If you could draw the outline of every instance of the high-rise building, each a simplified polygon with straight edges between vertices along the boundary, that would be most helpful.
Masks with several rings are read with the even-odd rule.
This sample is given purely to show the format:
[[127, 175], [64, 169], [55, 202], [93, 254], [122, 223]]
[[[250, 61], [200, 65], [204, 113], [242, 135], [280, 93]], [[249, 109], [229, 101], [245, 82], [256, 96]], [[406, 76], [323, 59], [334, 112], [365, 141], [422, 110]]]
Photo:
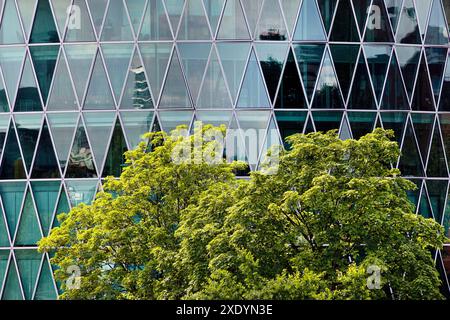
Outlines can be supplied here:
[[[341, 138], [357, 138], [377, 127], [393, 129], [403, 152], [396, 166], [419, 187], [409, 195], [421, 214], [437, 220], [450, 235], [449, 169], [450, 161], [450, 67], [449, 42], [450, 0], [0, 0], [0, 298], [5, 299], [56, 299], [57, 285], [53, 279], [48, 255], [36, 252], [36, 242], [56, 224], [55, 216], [82, 202], [90, 203], [106, 175], [120, 175], [123, 162], [123, 152], [136, 146], [144, 132], [161, 129], [169, 131], [181, 123], [191, 126], [195, 120], [246, 130], [254, 129], [260, 137], [255, 147], [242, 149], [240, 155], [250, 161], [251, 169], [257, 169], [260, 156], [269, 146], [294, 133], [338, 129]], [[435, 253], [437, 267], [443, 279], [442, 291], [449, 296], [450, 247]]]

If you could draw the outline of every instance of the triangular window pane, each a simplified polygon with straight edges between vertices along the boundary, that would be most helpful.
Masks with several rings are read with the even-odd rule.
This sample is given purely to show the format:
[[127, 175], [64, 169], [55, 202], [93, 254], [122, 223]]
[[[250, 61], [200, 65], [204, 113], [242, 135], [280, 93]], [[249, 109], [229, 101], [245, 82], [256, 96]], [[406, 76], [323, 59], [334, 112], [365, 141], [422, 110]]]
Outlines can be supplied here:
[[[370, 6], [372, 0], [352, 0], [355, 11], [355, 13], [361, 35], [363, 35], [367, 22], [369, 13], [371, 13]], [[339, 15], [336, 17], [339, 18]]]
[[15, 103], [14, 111], [17, 112], [42, 111], [42, 106], [36, 81], [31, 62], [27, 55], [24, 66], [19, 86]]
[[[159, 114], [162, 130], [169, 133], [173, 130], [178, 126], [183, 125], [187, 126], [188, 128], [192, 120], [193, 115], [193, 111], [160, 111]], [[156, 124], [156, 118], [155, 121]], [[154, 131], [156, 130], [151, 130]]]
[[265, 89], [264, 81], [261, 74], [258, 63], [256, 59], [255, 53], [252, 51], [250, 58], [244, 78], [239, 97], [237, 104], [237, 108], [270, 108], [270, 102]]
[[76, 181], [70, 180], [72, 181], [66, 181], [69, 198], [70, 204], [73, 207], [77, 206], [82, 203], [89, 205], [94, 199], [97, 188], [97, 180], [90, 181], [88, 180], [80, 180]]
[[[139, 34], [139, 29], [141, 22], [146, 3], [146, 0], [125, 0], [125, 4], [126, 4], [133, 28], [135, 34]], [[146, 15], [151, 12], [150, 7], [155, 8], [155, 1], [160, 9], [162, 6], [162, 0], [150, 0], [147, 9]], [[153, 15], [155, 21], [158, 15]], [[161, 15], [165, 13], [162, 11]], [[154, 11], [157, 12], [159, 11]], [[169, 31], [170, 33], [170, 28]]]
[[[108, 0], [87, 0], [87, 3], [89, 7], [90, 13], [91, 13], [95, 31], [98, 36], [100, 33], [101, 28], [103, 24], [104, 17], [107, 9]], [[118, 1], [114, 1], [114, 0], [111, 2], [120, 2]], [[141, 13], [142, 15], [142, 10]]]
[[288, 36], [286, 27], [282, 16], [281, 9], [277, 0], [265, 0], [264, 5], [262, 9], [260, 18], [257, 26], [255, 38], [261, 40], [278, 40], [282, 41], [287, 40]]
[[196, 120], [200, 121], [205, 125], [206, 125], [210, 124], [214, 126], [219, 126], [224, 125], [228, 128], [232, 116], [232, 112], [230, 111], [197, 111], [196, 114]]
[[82, 101], [85, 93], [86, 85], [89, 79], [89, 73], [91, 69], [92, 63], [97, 51], [97, 47], [94, 43], [93, 45], [68, 45], [64, 46], [67, 57], [67, 60], [71, 74], [79, 100]]
[[421, 154], [423, 159], [427, 159], [428, 150], [430, 147], [434, 121], [434, 115], [430, 114], [422, 113], [413, 113], [411, 116], [412, 122], [413, 120], [414, 129]]
[[8, 101], [6, 87], [4, 83], [2, 76], [0, 72], [0, 112], [9, 112], [10, 110], [9, 103]]
[[341, 140], [345, 140], [352, 139], [352, 133], [349, 125], [348, 120], [346, 116], [344, 116], [340, 130], [339, 137]]
[[[237, 40], [246, 39], [250, 39], [250, 37], [246, 24], [244, 16], [241, 5], [239, 0], [227, 0], [224, 12], [221, 21], [219, 29], [217, 39], [233, 39]], [[244, 3], [254, 3], [254, 1], [244, 1]]]
[[312, 104], [312, 108], [330, 108], [339, 109], [344, 108], [344, 105], [339, 88], [338, 81], [328, 52], [327, 50], [317, 83], [314, 99]]
[[92, 74], [84, 105], [84, 109], [89, 110], [109, 110], [114, 109], [114, 102], [104, 68], [100, 53], [98, 53]]
[[15, 254], [18, 266], [20, 277], [26, 300], [31, 300], [34, 290], [37, 279], [39, 269], [41, 262], [42, 255], [35, 250], [16, 250]]
[[166, 8], [174, 34], [176, 34], [180, 20], [185, 4], [185, 0], [164, 0], [165, 2]]
[[33, 200], [30, 191], [28, 191], [25, 200], [15, 240], [15, 246], [35, 246], [42, 236], [40, 229], [36, 211], [35, 209]]
[[391, 60], [391, 62], [388, 73], [384, 90], [383, 98], [381, 106], [381, 109], [392, 110], [409, 110], [408, 98], [404, 88], [403, 82], [397, 62], [394, 55]]
[[40, 222], [43, 230], [44, 236], [47, 236], [50, 230], [52, 222], [53, 214], [58, 198], [60, 187], [60, 181], [32, 181], [32, 187], [34, 198], [37, 208]]
[[355, 75], [353, 82], [352, 88], [350, 94], [348, 104], [348, 109], [376, 109], [376, 102], [372, 91], [372, 87], [363, 55], [362, 50], [361, 53]]
[[323, 0], [317, 0], [318, 3], [320, 11], [325, 27], [327, 33], [329, 33], [333, 17], [336, 10], [337, 1]]
[[417, 73], [419, 62], [421, 52], [420, 47], [406, 46], [397, 46], [396, 49], [398, 59], [405, 84], [409, 97], [411, 98]]
[[306, 124], [305, 129], [305, 134], [306, 134], [310, 133], [315, 132], [314, 122], [313, 121], [312, 116], [309, 116], [309, 117]]
[[105, 165], [103, 172], [103, 177], [109, 176], [120, 177], [120, 176], [125, 165], [125, 158], [124, 154], [127, 150], [127, 146], [122, 130], [119, 119], [117, 119], [110, 145], [106, 160]]
[[[450, 114], [446, 113], [444, 114], [440, 114], [439, 118], [440, 122], [441, 130], [443, 137], [445, 150], [447, 157], [448, 164], [450, 165], [450, 139], [447, 138], [450, 132]], [[449, 205], [450, 206], [450, 202]], [[450, 207], [449, 208], [450, 211]]]
[[22, 300], [24, 299], [22, 295], [19, 279], [14, 261], [13, 262], [12, 258], [9, 267], [9, 269], [5, 282], [3, 290], [3, 294], [1, 298], [3, 300]]
[[61, 53], [55, 72], [56, 72], [53, 83], [50, 93], [47, 106], [47, 110], [52, 111], [63, 110], [65, 111], [78, 110], [78, 106], [77, 101], [70, 77], [64, 54]]
[[218, 43], [217, 46], [218, 52], [220, 57], [227, 82], [234, 100], [236, 99], [239, 88], [243, 75], [250, 48], [250, 43]]
[[395, 112], [397, 113], [392, 113], [388, 112], [390, 113], [382, 113], [381, 116], [383, 124], [384, 129], [389, 130], [393, 130], [394, 132], [396, 141], [400, 144], [402, 139], [405, 126], [406, 125], [407, 113]]
[[68, 13], [68, 9], [71, 5], [72, 0], [50, 0], [53, 11], [55, 15], [57, 24], [61, 37], [62, 39], [64, 35], [63, 35], [68, 18], [69, 14]]
[[34, 300], [57, 300], [57, 293], [56, 293], [53, 281], [52, 272], [47, 260], [48, 259], [44, 259], [40, 276], [39, 276], [35, 294], [34, 296]]
[[439, 98], [439, 94], [441, 87], [444, 70], [446, 60], [447, 56], [447, 48], [432, 48], [430, 47], [425, 49], [428, 64], [428, 68], [430, 72], [431, 79], [433, 90], [435, 96], [436, 102]]
[[172, 49], [172, 45], [168, 43], [153, 43], [149, 44], [140, 44], [140, 50], [150, 86], [156, 101], [159, 96], [162, 84], [169, 60], [171, 55]]
[[372, 132], [374, 128], [376, 113], [349, 112], [348, 117], [352, 131], [352, 135], [354, 139], [358, 139], [367, 134]]
[[427, 175], [430, 177], [448, 177], [448, 173], [447, 166], [445, 159], [443, 147], [442, 145], [440, 132], [438, 127], [436, 126], [432, 141], [427, 168]]
[[97, 112], [95, 113], [85, 113], [84, 116], [85, 121], [87, 130], [93, 151], [97, 166], [98, 169], [102, 168], [106, 153], [109, 140], [114, 123], [115, 117], [115, 113], [101, 113]]
[[[139, 40], [143, 41], [152, 40], [171, 40], [173, 39], [169, 24], [168, 19], [165, 13], [163, 5], [162, 0], [149, 0], [146, 9], [142, 26], [140, 33]], [[139, 5], [139, 1], [128, 1], [129, 7], [132, 2], [134, 7]], [[137, 18], [137, 12], [135, 12], [136, 17], [131, 17], [134, 26], [136, 24]], [[142, 12], [139, 13], [142, 15]]]
[[447, 29], [447, 25], [445, 19], [444, 13], [441, 5], [441, 1], [437, 0], [434, 0], [430, 18], [425, 43], [429, 44], [442, 45], [447, 45], [449, 42], [449, 34]]
[[75, 135], [75, 137], [70, 154], [69, 159], [67, 166], [66, 178], [93, 178], [97, 177], [92, 151], [88, 141], [86, 133], [82, 123], [80, 123]]
[[191, 0], [186, 2], [184, 13], [181, 21], [180, 28], [178, 32], [178, 40], [207, 40], [211, 39], [211, 36], [206, 16], [202, 2], [202, 0]]
[[102, 44], [102, 49], [103, 55], [108, 73], [115, 96], [117, 101], [119, 100], [127, 73], [128, 68], [133, 51], [133, 44]]
[[261, 43], [256, 44], [256, 49], [263, 73], [272, 102], [275, 97], [286, 57], [286, 54], [288, 49], [288, 45]]
[[128, 140], [130, 149], [135, 149], [142, 140], [141, 137], [142, 135], [150, 131], [153, 118], [154, 112], [148, 111], [144, 111], [142, 112], [121, 112], [121, 116], [124, 128], [124, 131]]
[[36, 74], [41, 91], [44, 104], [46, 104], [50, 89], [50, 86], [52, 81], [59, 50], [59, 46], [34, 46], [30, 48], [31, 57], [35, 68]]
[[18, 82], [24, 57], [25, 57], [25, 47], [4, 47], [0, 49], [0, 63], [8, 94], [9, 100], [12, 104], [14, 100], [16, 95]]
[[[6, 218], [3, 213], [3, 211], [0, 207], [0, 247], [9, 247], [11, 246], [10, 241], [8, 236], [9, 234], [7, 225]], [[4, 274], [4, 269], [2, 269], [2, 259], [1, 250], [0, 252], [0, 287], [1, 287]]]
[[430, 83], [430, 78], [429, 80], [428, 72], [424, 56], [422, 56], [421, 62], [417, 79], [416, 86], [414, 93], [414, 96], [412, 104], [412, 109], [420, 111], [434, 111], [435, 109], [434, 104], [434, 100]]
[[418, 214], [419, 214], [425, 218], [430, 219], [434, 219], [433, 213], [431, 208], [431, 204], [428, 198], [428, 197], [425, 185], [424, 185], [422, 189], [422, 193], [420, 201]]
[[5, 5], [3, 11], [3, 15], [0, 27], [0, 44], [15, 44], [24, 43], [24, 38], [21, 27], [18, 14], [14, 0], [5, 0]]
[[293, 52], [290, 49], [289, 52], [286, 64], [280, 84], [278, 95], [275, 106], [275, 108], [284, 108], [302, 109], [307, 107], [307, 103], [298, 72]]
[[419, 1], [415, 1], [417, 16], [418, 14], [418, 19], [422, 36], [424, 36], [426, 29], [426, 25], [428, 21], [428, 16], [430, 7], [433, 0], [421, 0]]
[[392, 42], [394, 41], [392, 33], [388, 16], [386, 10], [384, 6], [383, 0], [374, 0], [372, 4], [371, 11], [368, 19], [365, 36], [365, 42]]
[[71, 141], [76, 127], [78, 117], [78, 113], [67, 113], [57, 114], [53, 113], [47, 115], [49, 124], [51, 130], [56, 151], [62, 171], [63, 171], [67, 163], [68, 158], [71, 145], [69, 141]]
[[346, 101], [349, 91], [351, 82], [357, 62], [360, 45], [338, 45], [330, 45], [330, 51], [333, 59], [336, 72], [345, 101]]
[[[254, 35], [256, 27], [258, 20], [261, 15], [261, 11], [263, 3], [264, 0], [257, 0], [249, 1], [245, 0], [241, 2], [246, 15], [249, 26], [250, 32], [252, 36]], [[238, 0], [234, 1], [238, 6]]]
[[380, 99], [388, 68], [392, 50], [392, 46], [378, 45], [366, 45], [365, 50], [366, 56], [372, 81], [375, 91], [377, 99]]
[[[3, 285], [3, 282], [5, 278], [9, 260], [10, 252], [9, 250], [0, 250], [0, 287], [4, 286]], [[10, 246], [9, 244], [6, 246]]]
[[208, 67], [203, 81], [203, 85], [198, 99], [197, 108], [221, 108], [225, 109], [232, 108], [232, 105], [220, 64], [215, 50], [214, 50], [211, 57], [210, 62]]
[[311, 100], [312, 94], [313, 94], [320, 67], [325, 46], [326, 45], [295, 45], [294, 49], [296, 56], [298, 65], [303, 81], [307, 94], [309, 100]]
[[434, 216], [437, 223], [441, 225], [443, 214], [444, 214], [444, 210], [446, 206], [446, 201], [448, 181], [446, 180], [427, 180], [426, 182], [428, 190], [428, 193], [433, 211]]
[[409, 176], [422, 177], [424, 176], [424, 172], [422, 164], [421, 159], [413, 131], [412, 126], [408, 123], [402, 147], [402, 153], [399, 164], [398, 168], [399, 168], [403, 176]]
[[420, 44], [421, 42], [421, 38], [415, 10], [413, 0], [405, 0], [402, 12], [400, 17], [399, 24], [396, 37], [397, 42], [403, 43]]
[[30, 39], [30, 43], [55, 43], [59, 42], [59, 38], [58, 33], [56, 26], [50, 6], [49, 1], [38, 1], [38, 5], [37, 7], [36, 14]]
[[15, 233], [22, 204], [24, 198], [25, 188], [26, 187], [25, 182], [10, 182], [6, 183], [0, 183], [0, 193], [3, 206], [8, 226], [9, 232], [12, 238]]
[[60, 173], [58, 167], [58, 163], [56, 158], [47, 124], [45, 123], [42, 129], [39, 145], [36, 154], [35, 158], [31, 177], [34, 179], [49, 178], [60, 178]]
[[58, 202], [53, 220], [52, 229], [56, 227], [60, 226], [58, 219], [58, 215], [62, 214], [63, 213], [69, 213], [70, 211], [70, 207], [68, 199], [65, 190], [64, 185], [61, 189], [61, 190]]
[[326, 40], [326, 36], [324, 32], [318, 9], [315, 0], [303, 0], [303, 2], [300, 13], [296, 28], [294, 35], [294, 40], [309, 40], [322, 41]]
[[15, 116], [16, 126], [20, 144], [25, 161], [28, 172], [30, 171], [31, 164], [36, 147], [39, 134], [42, 123], [42, 115], [36, 114], [19, 114]]
[[207, 63], [211, 50], [211, 43], [179, 43], [178, 47], [180, 55], [180, 58], [192, 97], [196, 102], [198, 95], [199, 91]]
[[339, 3], [336, 14], [337, 19], [334, 19], [334, 21], [331, 33], [331, 41], [355, 42], [359, 42], [360, 40], [350, 1], [351, 0], [340, 0]]
[[[96, 41], [91, 21], [86, 4], [84, 0], [74, 0], [70, 10], [70, 14], [66, 30], [65, 41], [68, 42], [75, 42]], [[95, 2], [100, 2], [102, 1], [96, 0]]]
[[[26, 36], [29, 37], [32, 21], [35, 11], [37, 2], [39, 1], [35, 0], [16, 0], [17, 5], [22, 21]], [[35, 20], [36, 22], [37, 18], [37, 16]]]
[[20, 152], [19, 146], [15, 131], [12, 126], [9, 130], [3, 153], [2, 163], [0, 167], [0, 179], [22, 179], [26, 178], [26, 174], [22, 156]]
[[192, 108], [190, 100], [185, 83], [177, 53], [175, 51], [172, 58], [169, 68], [163, 92], [162, 93], [160, 104], [160, 108]]
[[129, 21], [127, 12], [123, 1], [110, 1], [109, 4], [105, 19], [101, 36], [101, 41], [124, 41], [133, 40], [133, 37]]
[[388, 13], [389, 19], [390, 17], [392, 27], [394, 31], [394, 34], [397, 29], [397, 26], [399, 18], [402, 8], [402, 4], [403, 0], [385, 0], [386, 8]]
[[5, 114], [0, 115], [0, 156], [1, 156], [5, 141], [7, 132], [9, 127], [10, 119], [9, 115]]
[[439, 107], [439, 111], [450, 111], [450, 56], [448, 56], [447, 60], [447, 64], [444, 76], [443, 85], [442, 85], [440, 102]]
[[216, 33], [218, 22], [220, 18], [224, 4], [225, 4], [225, 0], [203, 0], [207, 14], [212, 30], [214, 36]]
[[122, 100], [120, 106], [121, 109], [149, 109], [154, 108], [153, 101], [150, 91], [149, 85], [146, 79], [144, 68], [141, 60], [137, 50], [136, 50], [133, 57], [128, 73], [127, 81], [126, 81], [123, 95]]

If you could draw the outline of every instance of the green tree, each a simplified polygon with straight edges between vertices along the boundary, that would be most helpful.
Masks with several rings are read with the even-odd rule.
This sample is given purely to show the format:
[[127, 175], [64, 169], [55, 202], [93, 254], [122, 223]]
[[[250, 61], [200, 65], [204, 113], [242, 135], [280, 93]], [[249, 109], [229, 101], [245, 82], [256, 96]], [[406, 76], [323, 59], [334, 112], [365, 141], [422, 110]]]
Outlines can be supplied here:
[[[415, 214], [406, 192], [415, 188], [414, 184], [401, 177], [399, 171], [391, 166], [399, 157], [398, 145], [390, 140], [392, 133], [380, 129], [357, 140], [340, 140], [335, 132], [297, 135], [288, 138], [290, 149], [281, 151], [278, 165], [271, 175], [254, 172], [248, 180], [234, 179], [233, 172], [244, 169], [242, 163], [208, 165], [204, 163], [173, 163], [172, 156], [179, 146], [192, 145], [199, 141], [203, 152], [212, 153], [217, 142], [201, 138], [210, 127], [204, 127], [187, 140], [176, 132], [177, 139], [169, 139], [164, 133], [148, 134], [153, 152], [148, 152], [143, 142], [137, 150], [127, 153], [128, 165], [119, 180], [109, 179], [104, 189], [91, 206], [83, 205], [60, 217], [63, 224], [40, 242], [40, 250], [55, 251], [52, 263], [61, 268], [55, 274], [65, 290], [61, 298], [190, 299], [391, 299], [442, 299], [439, 290], [440, 280], [434, 264], [431, 251], [441, 248], [445, 240], [443, 228], [434, 221]], [[72, 289], [63, 286], [69, 276], [63, 271], [72, 265], [79, 265], [82, 272], [80, 289]]]

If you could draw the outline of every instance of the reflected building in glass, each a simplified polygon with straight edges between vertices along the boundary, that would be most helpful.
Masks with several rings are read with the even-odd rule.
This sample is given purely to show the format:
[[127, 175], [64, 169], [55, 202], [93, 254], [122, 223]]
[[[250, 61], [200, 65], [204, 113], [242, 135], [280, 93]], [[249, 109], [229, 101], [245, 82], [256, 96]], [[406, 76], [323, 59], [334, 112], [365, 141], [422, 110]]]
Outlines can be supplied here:
[[[58, 287], [53, 279], [48, 255], [36, 252], [36, 242], [57, 224], [56, 215], [78, 204], [91, 202], [106, 175], [119, 176], [123, 165], [123, 152], [136, 147], [143, 133], [153, 130], [169, 131], [181, 124], [192, 126], [195, 120], [258, 132], [258, 144], [250, 147], [241, 136], [235, 157], [250, 161], [251, 170], [257, 170], [262, 155], [269, 146], [294, 133], [338, 129], [341, 138], [358, 138], [378, 127], [393, 129], [403, 152], [396, 166], [419, 187], [409, 195], [420, 214], [437, 220], [450, 233], [449, 167], [450, 161], [450, 67], [449, 42], [450, 0], [51, 0], [0, 0], [0, 298], [5, 299], [56, 299]], [[436, 253], [436, 265], [443, 279], [442, 292], [449, 296], [450, 246]]]

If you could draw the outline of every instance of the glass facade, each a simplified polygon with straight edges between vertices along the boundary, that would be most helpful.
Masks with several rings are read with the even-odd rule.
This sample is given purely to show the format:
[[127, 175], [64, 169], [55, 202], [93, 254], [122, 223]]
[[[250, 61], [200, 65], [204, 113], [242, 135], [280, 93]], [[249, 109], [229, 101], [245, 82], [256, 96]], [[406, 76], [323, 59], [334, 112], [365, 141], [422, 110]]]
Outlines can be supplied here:
[[[358, 138], [376, 127], [393, 129], [403, 152], [396, 165], [417, 184], [418, 190], [409, 195], [421, 214], [442, 223], [450, 237], [449, 167], [450, 163], [450, 65], [449, 40], [450, 0], [53, 0], [0, 0], [0, 299], [56, 299], [58, 291], [47, 254], [36, 253], [36, 242], [56, 224], [55, 216], [80, 203], [92, 201], [105, 176], [120, 174], [123, 163], [122, 153], [138, 144], [142, 134], [150, 130], [170, 130], [181, 124], [192, 125], [195, 120], [216, 124], [223, 123], [234, 129], [255, 129], [261, 137], [256, 147], [248, 148], [242, 136], [237, 138], [252, 169], [257, 169], [261, 153], [270, 145], [294, 133], [338, 129], [342, 138]], [[436, 254], [436, 263], [443, 280], [443, 293], [449, 294], [449, 247]], [[274, 129], [277, 134], [275, 140], [267, 134]]]

